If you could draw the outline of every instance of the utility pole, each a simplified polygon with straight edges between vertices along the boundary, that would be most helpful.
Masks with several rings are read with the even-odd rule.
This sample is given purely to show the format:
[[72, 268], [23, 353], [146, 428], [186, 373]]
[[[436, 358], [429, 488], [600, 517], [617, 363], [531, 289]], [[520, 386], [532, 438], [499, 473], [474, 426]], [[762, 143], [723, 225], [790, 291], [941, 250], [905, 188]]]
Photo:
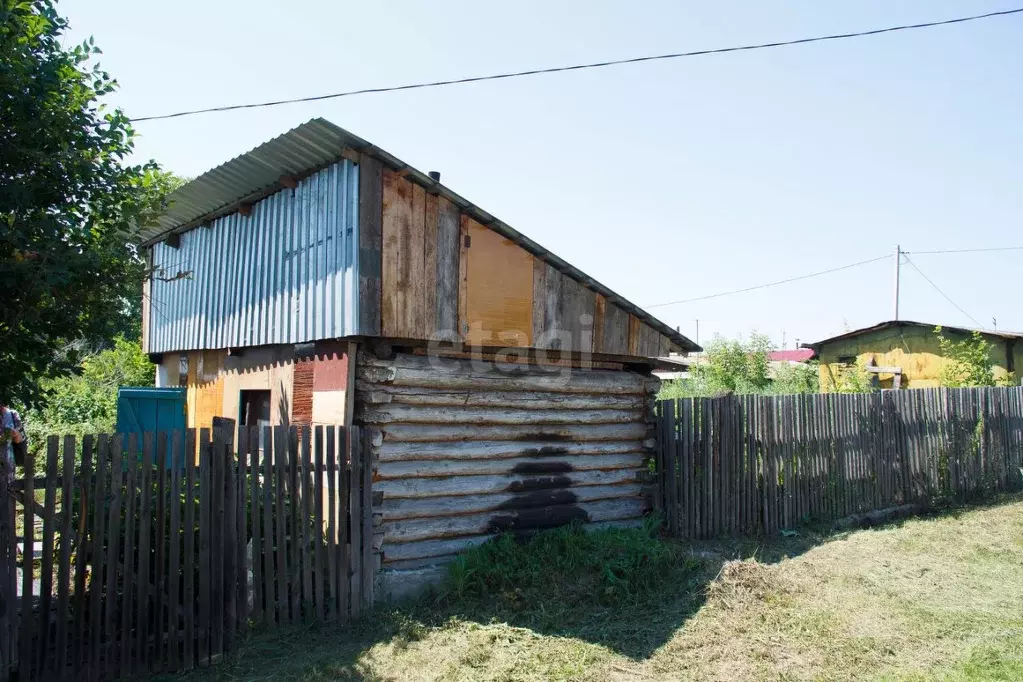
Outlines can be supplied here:
[[695, 320], [696, 326], [696, 335], [695, 333], [696, 338], [695, 341], [698, 346], [699, 344], [699, 320], [697, 319]]
[[900, 278], [901, 252], [900, 246], [896, 244], [895, 251], [894, 278], [893, 287], [893, 320], [899, 320], [899, 294]]

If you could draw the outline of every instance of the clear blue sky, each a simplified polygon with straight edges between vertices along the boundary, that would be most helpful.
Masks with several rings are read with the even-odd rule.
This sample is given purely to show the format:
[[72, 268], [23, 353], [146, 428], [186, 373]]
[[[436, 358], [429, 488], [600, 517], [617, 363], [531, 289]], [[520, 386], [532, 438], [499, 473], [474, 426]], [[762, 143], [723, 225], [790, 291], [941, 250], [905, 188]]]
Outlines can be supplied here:
[[[141, 123], [136, 153], [182, 175], [196, 175], [312, 117], [324, 116], [423, 170], [440, 170], [446, 184], [639, 305], [689, 298], [812, 272], [889, 253], [898, 242], [906, 251], [1023, 245], [1023, 14], [1005, 18], [869, 38], [520, 79]], [[72, 21], [72, 40], [93, 36], [104, 52], [100, 62], [122, 85], [112, 100], [133, 116], [409, 82], [869, 29], [1010, 8], [1017, 2], [914, 0], [711, 2], [329, 2], [325, 3], [67, 0], [58, 6]], [[700, 339], [760, 330], [788, 346], [890, 318], [892, 261], [888, 260], [811, 280], [697, 303], [651, 309], [691, 338], [700, 319]], [[985, 326], [1023, 330], [1023, 311], [1016, 275], [1023, 251], [994, 254], [920, 255], [914, 260], [954, 301]], [[902, 317], [958, 325], [972, 324], [908, 266], [903, 267]]]

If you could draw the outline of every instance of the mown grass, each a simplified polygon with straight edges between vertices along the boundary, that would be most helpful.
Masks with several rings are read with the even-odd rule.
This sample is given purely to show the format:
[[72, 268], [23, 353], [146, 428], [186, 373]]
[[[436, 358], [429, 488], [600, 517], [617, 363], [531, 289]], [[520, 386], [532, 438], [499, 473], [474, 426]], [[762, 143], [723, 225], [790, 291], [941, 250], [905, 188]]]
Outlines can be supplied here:
[[545, 679], [615, 680], [640, 679], [970, 681], [1023, 679], [1023, 499], [1016, 497], [986, 508], [958, 511], [869, 530], [835, 534], [801, 531], [799, 537], [767, 540], [740, 539], [684, 545], [657, 538], [652, 529], [587, 534], [574, 527], [545, 533], [521, 544], [508, 537], [469, 553], [454, 565], [444, 592], [378, 614], [349, 628], [299, 628], [251, 635], [236, 655], [215, 669], [191, 674], [194, 679], [540, 680]]

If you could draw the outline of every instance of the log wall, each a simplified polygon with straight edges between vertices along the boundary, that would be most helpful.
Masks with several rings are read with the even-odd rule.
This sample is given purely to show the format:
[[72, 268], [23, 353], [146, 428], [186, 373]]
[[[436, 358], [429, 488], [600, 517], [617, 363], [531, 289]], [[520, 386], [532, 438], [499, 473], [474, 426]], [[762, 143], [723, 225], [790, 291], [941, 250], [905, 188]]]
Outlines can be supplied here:
[[356, 423], [365, 424], [375, 468], [374, 491], [382, 567], [390, 570], [413, 569], [445, 563], [461, 550], [479, 544], [503, 531], [528, 531], [570, 523], [635, 525], [649, 507], [641, 476], [653, 446], [653, 396], [657, 379], [626, 371], [579, 369], [400, 354], [386, 361], [360, 351], [356, 371]]

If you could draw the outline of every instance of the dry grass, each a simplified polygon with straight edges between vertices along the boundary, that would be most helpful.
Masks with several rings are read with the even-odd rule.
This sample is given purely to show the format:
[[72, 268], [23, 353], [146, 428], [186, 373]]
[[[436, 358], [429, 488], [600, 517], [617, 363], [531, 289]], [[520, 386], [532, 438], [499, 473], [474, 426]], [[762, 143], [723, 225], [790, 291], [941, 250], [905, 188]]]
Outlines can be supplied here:
[[204, 679], [548, 680], [698, 679], [717, 680], [1023, 680], [1023, 502], [1017, 497], [1000, 505], [835, 536], [808, 536], [757, 545], [747, 541], [699, 546], [731, 559], [724, 561], [705, 560], [697, 580], [681, 577], [683, 587], [666, 585], [661, 599], [637, 598], [638, 606], [609, 607], [596, 601], [563, 628], [553, 627], [543, 617], [544, 601], [531, 600], [511, 610], [502, 606], [444, 600], [405, 607], [349, 631], [330, 629], [291, 631], [283, 637], [254, 636], [231, 663], [193, 677]]

